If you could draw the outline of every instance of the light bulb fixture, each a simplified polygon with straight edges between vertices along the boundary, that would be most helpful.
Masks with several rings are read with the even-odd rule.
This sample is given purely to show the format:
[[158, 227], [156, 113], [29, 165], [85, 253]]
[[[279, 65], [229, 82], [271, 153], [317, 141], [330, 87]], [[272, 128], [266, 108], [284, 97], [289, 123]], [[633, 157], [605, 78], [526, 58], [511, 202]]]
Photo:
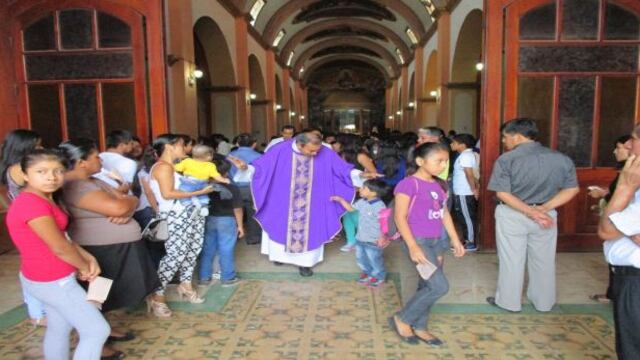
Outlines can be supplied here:
[[276, 104], [276, 110], [281, 110], [282, 109], [282, 105], [278, 104]]
[[429, 91], [431, 92], [429, 93], [431, 97], [437, 97], [438, 93], [437, 90], [431, 90], [433, 91]]
[[204, 72], [203, 71], [199, 69], [195, 69], [193, 72], [193, 76], [197, 79], [199, 79], [203, 77], [204, 76]]
[[303, 116], [302, 114], [300, 117], [301, 120], [304, 120], [305, 118], [304, 114]]
[[294, 116], [297, 114], [295, 112], [291, 111], [290, 114], [290, 116]]
[[413, 108], [415, 107], [415, 103], [413, 102], [409, 102], [408, 105], [409, 108]]
[[389, 120], [393, 120], [393, 115], [389, 115], [388, 118]]
[[402, 113], [401, 111], [397, 111], [396, 114], [397, 115], [399, 116], [403, 114]]
[[250, 94], [249, 96], [251, 100], [255, 100], [257, 97], [258, 96], [254, 93], [250, 93]]
[[476, 70], [478, 71], [482, 71], [484, 68], [484, 64], [481, 62], [477, 62], [475, 65]]

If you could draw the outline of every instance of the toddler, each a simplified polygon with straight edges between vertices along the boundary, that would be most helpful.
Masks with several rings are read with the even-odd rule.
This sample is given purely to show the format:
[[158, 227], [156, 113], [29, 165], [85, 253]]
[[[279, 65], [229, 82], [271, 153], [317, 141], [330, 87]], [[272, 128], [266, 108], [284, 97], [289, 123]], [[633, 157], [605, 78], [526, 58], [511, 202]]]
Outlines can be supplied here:
[[376, 244], [382, 235], [380, 227], [379, 216], [380, 211], [385, 208], [385, 203], [380, 199], [385, 197], [389, 191], [389, 187], [384, 181], [377, 179], [372, 179], [364, 182], [363, 186], [358, 190], [361, 198], [354, 203], [353, 206], [344, 199], [338, 196], [332, 196], [330, 200], [340, 203], [348, 212], [358, 211], [359, 213], [355, 247], [356, 251], [356, 258], [358, 265], [362, 271], [358, 283], [375, 288], [383, 284], [386, 277], [386, 273], [383, 256], [383, 249]]

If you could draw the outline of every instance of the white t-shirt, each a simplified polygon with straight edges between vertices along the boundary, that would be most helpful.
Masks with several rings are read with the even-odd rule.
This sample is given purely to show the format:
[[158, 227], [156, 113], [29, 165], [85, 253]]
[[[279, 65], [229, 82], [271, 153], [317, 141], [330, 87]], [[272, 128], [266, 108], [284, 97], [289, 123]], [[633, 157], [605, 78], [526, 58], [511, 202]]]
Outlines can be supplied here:
[[472, 169], [477, 166], [476, 162], [476, 158], [472, 149], [467, 149], [460, 153], [456, 160], [454, 164], [453, 171], [453, 194], [458, 195], [464, 196], [473, 195], [472, 190], [467, 180], [464, 170], [464, 168], [470, 168]]
[[137, 170], [137, 164], [135, 161], [117, 153], [111, 152], [103, 152], [99, 154], [102, 161], [102, 165], [103, 169], [107, 172], [116, 172], [126, 181], [130, 184], [132, 183], [136, 174]]
[[619, 231], [626, 235], [620, 239], [605, 241], [603, 245], [604, 254], [606, 259], [609, 264], [617, 266], [632, 266], [640, 269], [640, 246], [634, 242], [629, 238], [640, 233], [640, 191], [637, 190], [634, 201], [623, 210], [619, 212], [611, 214], [609, 218]]
[[137, 207], [136, 211], [139, 211], [151, 206], [148, 199], [143, 187], [142, 186], [142, 182], [144, 181], [149, 182], [150, 178], [149, 174], [143, 169], [141, 169], [138, 173], [137, 175], [140, 183], [141, 191], [140, 195], [138, 209]]

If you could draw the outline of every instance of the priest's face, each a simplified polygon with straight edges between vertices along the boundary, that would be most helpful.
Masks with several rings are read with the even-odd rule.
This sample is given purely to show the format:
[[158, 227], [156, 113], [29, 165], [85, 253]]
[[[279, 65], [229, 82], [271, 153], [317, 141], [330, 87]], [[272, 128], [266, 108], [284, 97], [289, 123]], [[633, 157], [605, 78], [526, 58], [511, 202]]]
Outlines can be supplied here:
[[322, 148], [322, 144], [316, 144], [308, 143], [304, 145], [300, 147], [299, 147], [302, 153], [307, 156], [316, 156], [321, 149]]

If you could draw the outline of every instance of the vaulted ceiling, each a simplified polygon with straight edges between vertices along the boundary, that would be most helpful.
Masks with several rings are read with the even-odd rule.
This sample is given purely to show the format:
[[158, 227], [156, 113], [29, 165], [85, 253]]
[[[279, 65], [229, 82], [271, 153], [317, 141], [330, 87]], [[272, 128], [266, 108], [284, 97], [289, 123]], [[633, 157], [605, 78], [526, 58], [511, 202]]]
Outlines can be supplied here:
[[[313, 77], [313, 73], [335, 65], [335, 60], [340, 60], [340, 65], [344, 67], [362, 68], [362, 64], [368, 64], [368, 69], [381, 72], [381, 77], [388, 81], [399, 76], [401, 66], [412, 61], [412, 48], [418, 44], [423, 43], [438, 13], [457, 0], [244, 0], [244, 13], [254, 13], [253, 26], [266, 43], [273, 45], [282, 64], [287, 64], [292, 70], [292, 76], [299, 78], [304, 82]], [[263, 3], [259, 12], [254, 11]]]

